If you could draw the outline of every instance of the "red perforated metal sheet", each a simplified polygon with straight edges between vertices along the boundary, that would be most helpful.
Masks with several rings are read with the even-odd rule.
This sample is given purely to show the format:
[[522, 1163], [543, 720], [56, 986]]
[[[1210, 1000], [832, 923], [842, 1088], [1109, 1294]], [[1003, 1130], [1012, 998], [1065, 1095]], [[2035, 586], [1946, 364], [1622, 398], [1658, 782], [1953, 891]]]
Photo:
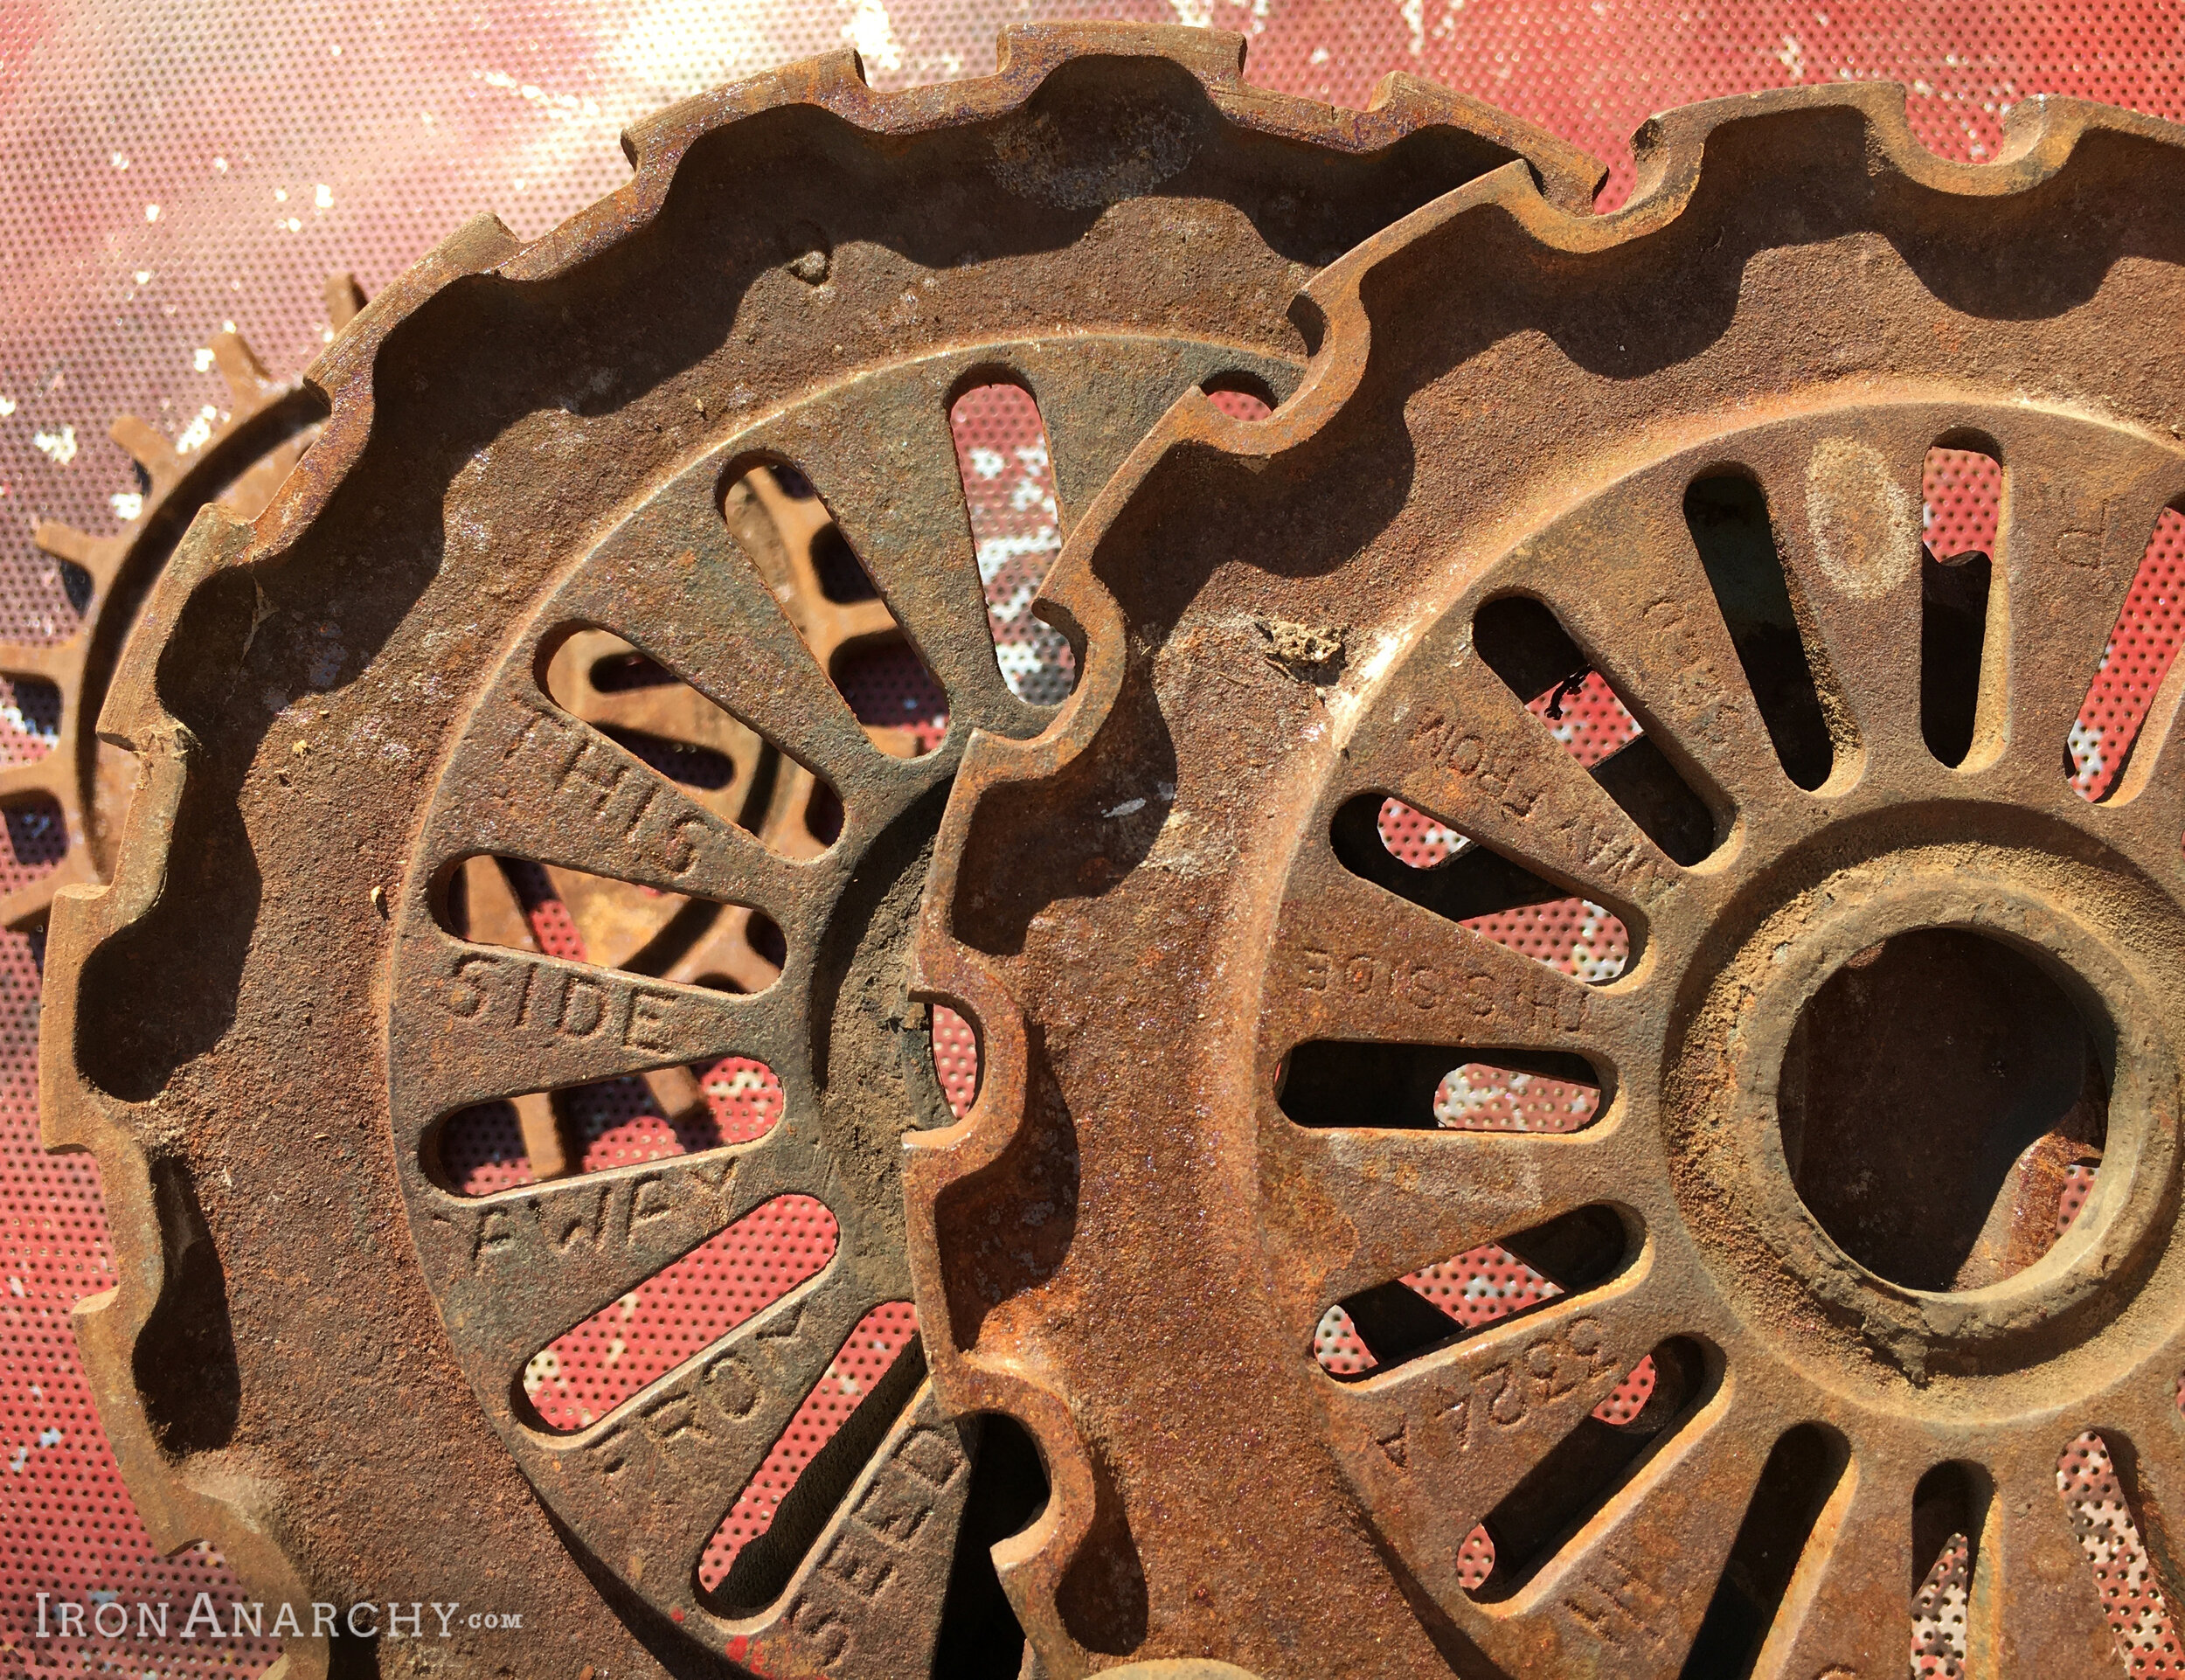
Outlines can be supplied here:
[[[1353, 105], [1390, 69], [1432, 76], [1502, 104], [1611, 159], [1610, 203], [1629, 190], [1628, 135], [1650, 111], [1690, 100], [1800, 81], [1893, 77], [1911, 85], [1914, 128], [1941, 152], [1976, 159], [1993, 153], [2008, 104], [2036, 91], [2078, 94], [2185, 118], [2185, 9], [2173, 1], [2031, 8], [1727, 3], [1672, 13], [1626, 0], [1549, 0], [1521, 7], [1460, 0], [1192, 0], [1086, 7], [869, 0], [718, 8], [690, 0], [615, 0], [564, 7], [496, 0], [454, 10], [348, 1], [274, 10], [227, 0], [187, 9], [32, 0], [0, 10], [0, 223], [10, 234], [0, 315], [0, 635], [57, 640], [75, 621], [66, 579], [27, 539], [34, 514], [103, 531], [130, 514], [142, 487], [104, 429], [120, 412], [139, 412], [187, 453], [225, 409], [210, 337], [232, 322], [281, 377], [295, 374], [323, 338], [320, 276], [346, 267], [374, 290], [466, 216], [490, 207], [528, 236], [620, 183], [619, 126], [668, 100], [780, 60], [851, 43], [881, 85], [954, 78], [990, 68], [998, 23], [1092, 12], [1236, 28], [1252, 38], [1251, 78]], [[253, 1673], [272, 1659], [270, 1642], [31, 1641], [37, 1593], [121, 1604], [229, 1589], [217, 1557], [155, 1558], [100, 1438], [66, 1322], [71, 1303], [105, 1285], [109, 1264], [94, 1170], [38, 1152], [33, 1107], [37, 942], [5, 934], [0, 954], [0, 1649], [38, 1673], [92, 1665], [128, 1674]], [[1004, 664], [1028, 695], [1053, 698], [1054, 649], [1022, 609], [1054, 540], [1055, 510], [1035, 419], [1017, 392], [973, 392], [956, 416]], [[2176, 647], [2185, 520], [2159, 531], [2072, 742], [2083, 791], [2106, 790]], [[2148, 1610], [2142, 1561], [2107, 1456], [2093, 1447], [2064, 1466], [2091, 1559], [2105, 1570], [2138, 1673], [2175, 1672], [2175, 1638]], [[858, 1330], [708, 1554], [711, 1571], [760, 1529], [793, 1472], [910, 1332], [906, 1308]], [[1622, 928], [1577, 902], [1521, 913], [1496, 932], [1540, 957], [1599, 979], [1622, 964]], [[692, 1148], [631, 1088], [589, 1093], [576, 1121], [588, 1160]], [[1421, 1290], [1466, 1319], [1514, 1310], [1552, 1287], [1506, 1255], [1420, 1274]], [[896, 656], [843, 674], [861, 712], [937, 736], [939, 701], [915, 661]], [[1968, 479], [1930, 481], [1931, 540], [1941, 554], [1980, 543], [1977, 463]], [[715, 1135], [766, 1124], [764, 1079], [728, 1064], [706, 1073]], [[0, 759], [31, 755], [52, 739], [51, 712], [29, 687], [0, 695]], [[1630, 728], [1597, 679], [1564, 703], [1574, 749], [1605, 752]], [[52, 863], [57, 837], [38, 813], [10, 813], [0, 885]], [[1481, 1086], [1452, 1110], [1502, 1124], [1545, 1122], [1563, 1104]], [[944, 1017], [935, 1046], [952, 1107], [968, 1104], [977, 1077], [968, 1028]], [[1935, 1579], [1936, 1642], [1921, 1670], [1948, 1672], [1950, 1582]], [[520, 1140], [482, 1143], [477, 1171], [522, 1170]], [[782, 1251], [756, 1259], [762, 1293], [805, 1261]], [[677, 1334], [676, 1311], [645, 1309], [656, 1358]], [[1446, 854], [1453, 836], [1391, 832], [1395, 844]], [[721, 1262], [751, 1274], [753, 1228]]]

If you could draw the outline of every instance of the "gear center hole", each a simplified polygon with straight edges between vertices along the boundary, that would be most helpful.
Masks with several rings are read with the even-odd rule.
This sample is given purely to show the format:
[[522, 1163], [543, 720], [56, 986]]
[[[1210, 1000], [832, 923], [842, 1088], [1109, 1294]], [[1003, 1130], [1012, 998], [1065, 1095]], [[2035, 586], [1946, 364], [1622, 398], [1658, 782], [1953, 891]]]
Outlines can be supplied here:
[[1795, 1190], [1822, 1227], [1855, 1260], [1891, 1282], [1916, 1289], [1951, 1293], [1988, 1287], [2027, 1268], [2048, 1252], [2090, 1197], [2106, 1134], [2108, 1086], [2094, 1033], [2077, 1003], [2032, 958], [2000, 941], [1958, 928], [1925, 928], [1897, 934], [1858, 954], [1833, 975], [1807, 1004], [1786, 1048], [1777, 1100], [1783, 1146]]

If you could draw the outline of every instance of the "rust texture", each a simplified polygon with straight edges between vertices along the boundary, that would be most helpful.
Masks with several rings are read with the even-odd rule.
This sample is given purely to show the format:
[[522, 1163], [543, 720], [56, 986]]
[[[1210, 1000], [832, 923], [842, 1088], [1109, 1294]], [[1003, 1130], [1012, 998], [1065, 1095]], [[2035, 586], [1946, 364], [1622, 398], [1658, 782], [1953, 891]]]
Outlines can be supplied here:
[[[1339, 112], [1247, 87], [1238, 38], [1194, 31], [1038, 27], [1006, 31], [995, 78], [877, 94], [843, 52], [676, 106], [630, 135], [631, 184], [530, 246], [482, 218], [380, 294], [309, 374], [328, 412], [316, 445], [255, 520], [204, 515], [160, 580], [100, 719], [142, 765], [112, 887], [62, 891], [52, 920], [41, 1066], [48, 1143], [96, 1151], [112, 1204], [119, 1286], [82, 1309], [79, 1335], [118, 1459], [155, 1537], [216, 1543], [254, 1597], [521, 1603], [522, 1634], [422, 1648], [289, 1642], [290, 1672], [601, 1673], [916, 1675], [931, 1664], [980, 1430], [933, 1392], [915, 1350], [889, 1378], [880, 1429], [780, 1517], [760, 1600], [700, 1590], [698, 1552], [843, 1337], [869, 1306], [907, 1297], [898, 1135], [947, 1121], [906, 974], [916, 908], [947, 785], [974, 732], [1034, 736], [1053, 715], [1014, 696], [997, 670], [947, 429], [948, 403], [971, 383], [1019, 382], [1039, 403], [1066, 527], [1176, 399], [1211, 381], [1287, 397], [1314, 345], [1291, 304], [1323, 264], [1461, 184], [1509, 166], [1576, 213], [1599, 178], [1590, 159], [1481, 105], [1396, 77], [1366, 112]], [[519, 1377], [540, 1346], [763, 1201], [787, 1191], [818, 1198], [839, 1223], [838, 1252], [817, 1279], [593, 1426], [554, 1436], [525, 1416]], [[726, 1053], [765, 1060], [783, 1085], [785, 1115], [761, 1140], [722, 1152], [578, 1177], [531, 1104], [534, 1184], [482, 1199], [457, 1195], [436, 1171], [437, 1130], [466, 1105], [634, 1073], [662, 1079]], [[949, 703], [949, 738], [920, 758], [859, 726], [812, 653], [874, 631], [755, 564], [736, 496], [777, 465], [808, 480]], [[690, 796], [601, 732], [609, 725], [680, 729], [747, 767], [771, 754], [782, 801], [826, 781], [843, 813], [830, 844], [776, 847], [787, 814]], [[694, 901], [764, 913], [782, 948], [723, 990], [651, 961], [662, 918]], [[521, 948], [502, 859], [556, 870], [615, 969]], [[625, 646], [657, 663], [735, 721], [662, 718], [584, 676]], [[760, 955], [733, 913], [710, 925], [725, 967]], [[578, 877], [621, 884], [584, 904]]]
[[[1002, 1559], [1009, 1589], [1051, 1673], [1086, 1673], [1126, 1656], [1215, 1656], [1271, 1675], [1876, 1676], [1906, 1671], [1913, 1586], [1952, 1528], [1972, 1541], [1968, 1670], [2009, 1677], [2124, 1672], [2057, 1482], [2059, 1453], [2091, 1428], [2118, 1456], [2173, 1606], [2185, 1338], [2185, 1234], [2177, 1230], [2185, 868], [2174, 671], [2112, 795], [2091, 804], [2070, 788], [2066, 739], [2157, 517], [2185, 494], [2185, 351], [2165, 329], [2185, 308], [2184, 135], [2154, 121], [2064, 100], [2019, 106], [1996, 163], [1946, 165], [1910, 138], [1899, 90], [1872, 85], [1726, 100], [1659, 117], [1641, 135], [1640, 191], [1613, 217], [1574, 217], [1505, 170], [1414, 215], [1320, 274], [1303, 295], [1317, 351], [1296, 393], [1256, 424], [1187, 397], [1136, 451], [1067, 542], [1039, 609], [1080, 651], [1079, 691], [1040, 737], [974, 741], [950, 798], [919, 941], [919, 989], [977, 1024], [984, 1085], [961, 1125], [905, 1137], [911, 1261], [935, 1390], [952, 1410], [1014, 1415], [1040, 1444], [1052, 1496]], [[1921, 557], [1921, 462], [1932, 445], [1984, 448], [2004, 464], [2003, 518], [1973, 658], [1923, 696], [1922, 614], [1969, 608]], [[1535, 1310], [1465, 1335], [1405, 1323], [1398, 1278], [1498, 1242], [1564, 1287]], [[1472, 1061], [1598, 1086], [1592, 1123], [1548, 1135], [1451, 1129], [1428, 1109], [1435, 1077]], [[1575, 895], [1629, 927], [1630, 966], [1589, 985], [1479, 935], [1467, 919]], [[1645, 732], [1589, 774], [1525, 703], [1561, 692], [1576, 666], [1604, 676]], [[1379, 843], [1375, 813], [1393, 797], [1464, 837], [1441, 868], [1406, 867]], [[1314, 1362], [1314, 1326], [1341, 1304], [1379, 1364], [1347, 1382]], [[1653, 1398], [1614, 1426], [1590, 1414], [1649, 1357]], [[2098, 1169], [2086, 1206], [2057, 1238], [2058, 1175]], [[1933, 1208], [1909, 1219], [1883, 1191], [1911, 1162]], [[1495, 1552], [1484, 1579], [1459, 1554], [1481, 1524]], [[1759, 546], [1721, 560], [1738, 517]]]

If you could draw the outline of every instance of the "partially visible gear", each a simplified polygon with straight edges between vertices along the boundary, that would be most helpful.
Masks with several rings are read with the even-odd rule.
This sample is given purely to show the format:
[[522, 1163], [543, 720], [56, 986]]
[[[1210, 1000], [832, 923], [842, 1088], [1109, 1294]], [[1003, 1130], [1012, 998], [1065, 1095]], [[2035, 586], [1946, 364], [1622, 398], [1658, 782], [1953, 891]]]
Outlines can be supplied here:
[[[113, 888], [59, 897], [49, 946], [44, 1103], [49, 1142], [97, 1149], [114, 1198], [122, 1287], [85, 1315], [86, 1357], [132, 1488], [162, 1538], [207, 1538], [330, 1599], [522, 1600], [521, 1632], [430, 1653], [444, 1671], [918, 1675], [1016, 1659], [988, 1553], [1037, 1509], [1039, 1475], [932, 1390], [913, 1336], [725, 1569], [713, 1545], [861, 1323], [905, 1310], [899, 1135], [949, 1122], [922, 1009], [905, 995], [909, 936], [947, 785], [975, 732], [1035, 734], [1052, 713], [1012, 692], [997, 662], [948, 416], [966, 389], [1013, 382], [1038, 404], [1065, 530], [1177, 395], [1207, 385], [1285, 395], [1310, 346], [1288, 309], [1299, 283], [1366, 236], [1487, 171], [1510, 169], [1580, 211], [1600, 174], [1591, 159], [1482, 105], [1398, 77], [1365, 112], [1340, 112], [1246, 87], [1238, 38], [1191, 30], [1035, 26], [1005, 31], [995, 77], [880, 94], [845, 52], [685, 102], [634, 131], [632, 184], [529, 247], [481, 219], [386, 290], [310, 374], [333, 409], [315, 449], [253, 526], [208, 513], [160, 586], [157, 642], [134, 646], [106, 716], [146, 764]], [[819, 1203], [835, 1234], [831, 1260], [606, 1409], [553, 1427], [532, 1402], [538, 1357], [761, 1208]], [[471, 1194], [440, 1146], [461, 1117], [533, 1095], [531, 1142], [551, 1167], [556, 1093], [737, 1059], [766, 1066], [782, 1095], [769, 1128], [728, 1146], [538, 1178]], [[842, 654], [897, 635], [946, 700], [946, 735], [873, 735], [845, 699]], [[626, 968], [524, 947], [523, 880], [532, 869]], [[793, 570], [824, 516], [877, 596], [800, 587], [761, 554], [773, 526]], [[707, 795], [645, 742], [685, 731], [753, 774]], [[717, 725], [642, 670], [642, 659], [739, 723]], [[734, 487], [786, 501], [753, 525]], [[686, 950], [692, 901], [721, 907]]]
[[[109, 876], [137, 766], [133, 756], [94, 732], [106, 688], [153, 583], [198, 510], [211, 503], [244, 519], [260, 512], [316, 435], [324, 405], [304, 384], [276, 384], [239, 333], [224, 330], [212, 340], [212, 356], [228, 389], [230, 407], [204, 442], [184, 453], [142, 418], [125, 414], [114, 422], [110, 435], [136, 462], [144, 485], [137, 513], [120, 531], [101, 537], [55, 521], [39, 520], [33, 531], [38, 547], [82, 573], [88, 594], [77, 606], [78, 627], [57, 642], [0, 642], [0, 677], [35, 679], [58, 690], [58, 723], [51, 746], [35, 760], [0, 767], [0, 810], [53, 803], [65, 835], [65, 847], [55, 865], [0, 897], [0, 924], [16, 930], [43, 926], [54, 894], [64, 886], [101, 881]], [[338, 334], [364, 306], [364, 296], [352, 276], [336, 274], [326, 280], [325, 298], [329, 332]]]
[[[2075, 101], [2020, 104], [1994, 164], [1946, 164], [1911, 138], [1900, 89], [1869, 85], [1720, 101], [1660, 116], [1640, 137], [1640, 192], [1614, 217], [1571, 218], [1508, 174], [1481, 182], [1368, 242], [1306, 288], [1320, 349], [1294, 396], [1256, 425], [1180, 401], [1065, 546], [1041, 609], [1086, 650], [1078, 695], [1040, 739], [975, 742], [952, 795], [928, 892], [918, 989], [979, 1024], [983, 1088], [961, 1127], [905, 1138], [910, 1257], [936, 1386], [958, 1407], [1007, 1410], [1036, 1435], [1053, 1481], [1048, 1514], [1007, 1559], [1016, 1600], [1051, 1605], [1050, 1666], [1082, 1673], [1110, 1654], [1219, 1656], [1272, 1675], [1902, 1676], [1916, 1627], [1955, 1582], [1969, 1671], [2011, 1679], [2121, 1672], [2122, 1527], [2135, 1518], [2169, 1606], [2180, 1607], [2185, 1371], [2185, 781], [2175, 667], [2110, 796], [2076, 791], [2065, 745], [2154, 531], [2185, 503], [2185, 344], [2146, 325], [2185, 319], [2185, 130]], [[1922, 547], [1922, 465], [1932, 448], [1983, 450], [2004, 476], [1996, 553], [1939, 559]], [[1556, 901], [1621, 920], [1631, 951], [1587, 983], [1494, 934], [1499, 920]], [[1629, 709], [1637, 739], [1586, 763], [1557, 734], [1557, 695], [1598, 678]], [[1426, 1274], [1490, 1251], [1529, 1281], [1517, 1299], [1436, 1302]], [[1492, 1080], [1559, 1093], [1544, 1125], [1472, 1124], [1465, 1105]], [[2105, 1513], [2069, 1510], [2058, 1488], [2102, 1437], [2126, 1495]], [[1433, 868], [1405, 862], [1385, 827], [1391, 801], [1452, 837]], [[1335, 1313], [1367, 1356], [1346, 1372], [1317, 1347]]]

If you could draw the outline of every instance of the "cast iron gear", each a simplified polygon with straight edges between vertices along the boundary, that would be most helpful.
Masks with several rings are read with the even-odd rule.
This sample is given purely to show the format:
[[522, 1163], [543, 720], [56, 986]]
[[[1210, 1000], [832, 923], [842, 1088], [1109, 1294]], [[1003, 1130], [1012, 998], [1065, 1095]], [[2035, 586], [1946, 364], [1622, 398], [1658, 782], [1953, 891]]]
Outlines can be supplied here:
[[[208, 348], [228, 390], [230, 406], [224, 419], [208, 407], [209, 436], [186, 452], [141, 418], [125, 413], [114, 421], [110, 434], [137, 464], [144, 486], [135, 516], [111, 535], [95, 536], [60, 522], [40, 519], [32, 538], [41, 550], [81, 572], [87, 586], [73, 633], [55, 642], [0, 642], [0, 675], [48, 683], [58, 691], [58, 716], [52, 746], [35, 760], [0, 768], [0, 808], [55, 804], [65, 835], [65, 849], [55, 866], [0, 898], [0, 924], [14, 930], [43, 926], [55, 892], [66, 885], [102, 881], [110, 871], [135, 773], [134, 760], [93, 730], [107, 685], [153, 581], [198, 510], [212, 502], [246, 519], [260, 511], [316, 434], [323, 412], [318, 397], [302, 385], [278, 385], [239, 334], [224, 329]], [[329, 333], [338, 333], [364, 305], [352, 276], [329, 275], [324, 290]]]
[[[1899, 89], [1868, 85], [1724, 100], [1661, 116], [1640, 136], [1640, 191], [1613, 217], [1572, 217], [1507, 170], [1413, 215], [1318, 276], [1302, 307], [1320, 346], [1297, 393], [1258, 424], [1182, 399], [1065, 545], [1040, 610], [1084, 651], [1079, 691], [1040, 739], [974, 741], [953, 792], [930, 886], [919, 989], [978, 1024], [984, 1086], [960, 1127], [905, 1138], [912, 1270], [935, 1388], [952, 1408], [1017, 1416], [1049, 1464], [1051, 1503], [1007, 1558], [1011, 1594], [1055, 1673], [1086, 1672], [1118, 1656], [1214, 1655], [1273, 1675], [1902, 1676], [1919, 1571], [1953, 1529], [1971, 1543], [1970, 1672], [2024, 1677], [2123, 1671], [2092, 1565], [2058, 1491], [2059, 1456], [2091, 1430], [2105, 1438], [2171, 1606], [2185, 1472], [2185, 1230], [2180, 1230], [2180, 1054], [2185, 1052], [2185, 809], [2175, 668], [2112, 795], [2092, 803], [2071, 787], [2065, 743], [2158, 518], [2185, 505], [2185, 135], [2156, 121], [2065, 100], [2020, 104], [1994, 164], [1946, 164], [1912, 140]], [[1931, 446], [1984, 449], [2004, 474], [1998, 548], [1977, 589], [1922, 550], [1921, 466]], [[1487, 936], [1480, 917], [1579, 898], [1628, 926], [1629, 966], [1590, 985]], [[1466, 1328], [1398, 1281], [1496, 1243], [1546, 1278], [1531, 1310]], [[1436, 1107], [1465, 1067], [1593, 1090], [1598, 1105], [1547, 1131], [1471, 1130]], [[1642, 732], [1588, 774], [1543, 712], [1591, 668]], [[1439, 868], [1400, 861], [1379, 830], [1391, 798], [1459, 837]], [[1314, 1357], [1315, 1329], [1341, 1307], [1378, 1366], [1341, 1377]], [[2083, 1211], [2068, 1219], [2065, 1170], [2099, 1163]], [[1640, 1374], [1652, 1398], [1599, 1414]]]
[[[880, 94], [843, 52], [681, 104], [632, 131], [629, 185], [528, 247], [482, 219], [383, 293], [309, 376], [332, 407], [316, 448], [253, 525], [206, 515], [168, 573], [103, 715], [145, 767], [112, 888], [61, 894], [50, 935], [42, 1096], [49, 1143], [97, 1151], [114, 1214], [120, 1288], [83, 1309], [79, 1335], [119, 1461], [156, 1538], [217, 1543], [256, 1595], [521, 1603], [523, 1629], [432, 1648], [434, 1670], [923, 1674], [945, 1639], [953, 1570], [985, 1567], [975, 1425], [941, 1412], [913, 1343], [721, 1582], [700, 1584], [700, 1551], [863, 1312], [905, 1298], [898, 1135], [947, 1121], [921, 1010], [905, 996], [909, 934], [947, 782], [973, 730], [1032, 735], [1052, 714], [1012, 694], [996, 667], [948, 428], [950, 401], [968, 385], [1015, 382], [1038, 402], [1065, 525], [1178, 393], [1207, 385], [1286, 396], [1311, 346], [1287, 313], [1298, 285], [1367, 234], [1512, 161], [1576, 213], [1600, 171], [1564, 144], [1446, 91], [1395, 77], [1364, 113], [1335, 111], [1245, 86], [1238, 38], [1182, 29], [1009, 29], [994, 78]], [[540, 1348], [766, 1201], [789, 1192], [823, 1202], [840, 1231], [833, 1260], [808, 1283], [573, 1433], [542, 1428], [520, 1380]], [[466, 1197], [439, 1154], [444, 1122], [469, 1106], [733, 1054], [765, 1062], [786, 1094], [773, 1129], [737, 1147]], [[948, 701], [947, 739], [909, 759], [875, 745], [814, 659], [826, 627], [797, 624], [732, 531], [723, 493], [778, 467], [809, 482]], [[551, 685], [561, 650], [595, 632], [618, 636], [831, 789], [841, 829], [815, 857], [773, 849], [579, 717]], [[544, 866], [762, 913], [782, 935], [778, 978], [738, 993], [643, 972], [578, 962], [480, 938], [461, 882], [479, 857]], [[288, 1660], [318, 1673], [333, 1653], [306, 1640]], [[427, 1659], [383, 1636], [383, 1671]]]

